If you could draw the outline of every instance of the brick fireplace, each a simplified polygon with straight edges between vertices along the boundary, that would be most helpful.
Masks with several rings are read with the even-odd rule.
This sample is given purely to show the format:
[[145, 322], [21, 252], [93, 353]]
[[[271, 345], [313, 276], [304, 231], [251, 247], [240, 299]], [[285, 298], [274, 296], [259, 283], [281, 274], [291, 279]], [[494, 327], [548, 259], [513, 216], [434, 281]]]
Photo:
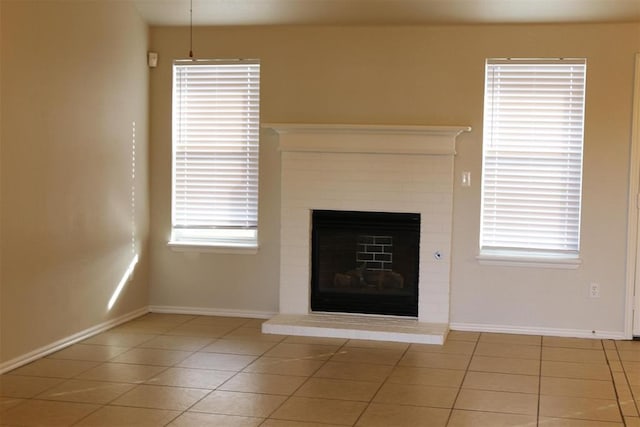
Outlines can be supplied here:
[[[449, 314], [449, 289], [455, 144], [457, 136], [471, 128], [458, 126], [319, 125], [305, 124], [269, 124], [263, 126], [277, 132], [281, 157], [281, 233], [279, 314], [263, 325], [263, 331], [268, 333], [390, 340], [410, 342], [442, 343], [448, 330]], [[318, 210], [405, 213], [417, 213], [420, 217], [418, 300], [418, 316], [413, 318], [384, 316], [312, 312], [310, 302], [311, 258], [311, 214]]]

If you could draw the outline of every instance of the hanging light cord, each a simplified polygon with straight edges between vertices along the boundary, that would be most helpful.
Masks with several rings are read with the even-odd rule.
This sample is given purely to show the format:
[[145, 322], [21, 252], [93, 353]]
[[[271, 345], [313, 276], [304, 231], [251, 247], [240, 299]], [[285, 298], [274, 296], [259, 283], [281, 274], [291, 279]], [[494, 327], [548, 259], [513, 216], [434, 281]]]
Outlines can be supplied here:
[[189, 56], [192, 60], [193, 58], [193, 9], [193, 0], [190, 0], [190, 45]]

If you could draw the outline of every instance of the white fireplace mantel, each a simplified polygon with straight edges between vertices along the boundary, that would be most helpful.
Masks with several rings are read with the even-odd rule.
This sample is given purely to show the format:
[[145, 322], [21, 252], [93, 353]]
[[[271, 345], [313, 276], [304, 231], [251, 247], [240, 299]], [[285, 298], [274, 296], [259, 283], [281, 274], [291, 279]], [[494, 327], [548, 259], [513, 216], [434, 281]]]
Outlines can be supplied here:
[[272, 129], [279, 134], [279, 150], [285, 152], [357, 153], [366, 154], [412, 154], [435, 155], [454, 155], [456, 138], [460, 133], [470, 131], [471, 127], [463, 126], [422, 126], [376, 125], [329, 124], [275, 124], [263, 124], [262, 127]]
[[[449, 314], [450, 257], [453, 209], [454, 161], [457, 136], [472, 129], [466, 126], [433, 126], [322, 124], [264, 124], [263, 128], [277, 132], [281, 159], [280, 314], [263, 324], [262, 331], [269, 333], [388, 340], [441, 344], [448, 330]], [[311, 233], [311, 213], [318, 210], [419, 213], [421, 218], [418, 294], [418, 318], [401, 318], [318, 313], [310, 309]]]

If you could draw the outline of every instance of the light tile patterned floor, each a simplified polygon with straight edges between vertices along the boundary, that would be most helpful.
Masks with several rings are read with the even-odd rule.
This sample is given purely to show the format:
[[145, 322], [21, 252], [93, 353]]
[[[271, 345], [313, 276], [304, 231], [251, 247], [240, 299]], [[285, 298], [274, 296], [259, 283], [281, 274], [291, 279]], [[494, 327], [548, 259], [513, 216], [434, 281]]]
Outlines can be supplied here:
[[503, 427], [640, 427], [640, 342], [578, 339], [482, 333], [451, 332], [445, 346], [413, 345], [397, 343], [268, 335], [260, 333], [261, 320], [251, 319], [161, 314], [149, 314], [0, 376], [0, 426], [68, 425], [79, 426], [127, 426], [320, 427], [325, 426], [392, 427], [446, 426]]

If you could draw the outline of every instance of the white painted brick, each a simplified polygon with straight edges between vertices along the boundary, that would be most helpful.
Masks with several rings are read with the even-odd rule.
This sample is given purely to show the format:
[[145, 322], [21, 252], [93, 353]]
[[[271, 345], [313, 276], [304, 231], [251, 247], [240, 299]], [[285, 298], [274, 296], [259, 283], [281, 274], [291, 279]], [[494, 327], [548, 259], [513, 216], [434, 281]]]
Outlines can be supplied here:
[[308, 241], [310, 237], [310, 229], [306, 227], [300, 227], [294, 229], [287, 233], [281, 234], [281, 245], [302, 245], [304, 241]]
[[303, 245], [289, 245], [285, 246], [283, 245], [281, 253], [284, 258], [286, 255], [286, 261], [281, 262], [281, 265], [300, 267], [304, 267], [308, 269], [310, 265], [310, 245], [301, 246]]
[[[448, 322], [449, 310], [449, 286], [453, 191], [453, 156], [295, 152], [283, 152], [281, 174], [281, 296], [281, 313], [296, 314], [308, 312], [310, 255], [310, 212], [314, 209], [404, 212], [418, 212], [422, 216], [420, 265], [419, 316], [420, 321]], [[440, 261], [433, 260], [433, 253], [439, 249], [444, 255]]]

